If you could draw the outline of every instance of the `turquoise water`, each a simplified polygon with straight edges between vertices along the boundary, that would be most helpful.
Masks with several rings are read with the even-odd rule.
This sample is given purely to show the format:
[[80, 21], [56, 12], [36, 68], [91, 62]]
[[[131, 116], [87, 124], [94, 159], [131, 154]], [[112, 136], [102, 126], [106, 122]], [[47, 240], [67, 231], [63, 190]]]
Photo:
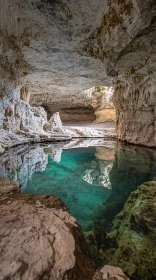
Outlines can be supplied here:
[[[91, 217], [94, 211], [99, 205], [103, 205], [104, 201], [109, 197], [111, 192], [108, 188], [101, 184], [99, 180], [100, 174], [100, 169], [99, 162], [95, 156], [95, 148], [89, 148], [85, 149], [79, 149], [65, 150], [62, 154], [60, 162], [55, 162], [49, 154], [48, 159], [48, 163], [45, 171], [39, 172], [35, 172], [29, 180], [25, 189], [24, 192], [34, 194], [52, 194], [60, 198], [67, 205], [69, 210], [72, 214], [82, 226], [86, 231], [88, 228], [90, 223]], [[90, 174], [87, 178], [87, 173], [88, 169]], [[105, 163], [108, 165], [108, 162]], [[86, 181], [87, 179], [89, 183]]]
[[134, 191], [143, 182], [152, 180], [156, 175], [156, 150], [149, 149], [142, 147], [138, 147], [130, 145], [120, 145], [116, 148], [100, 147], [95, 147], [71, 149], [64, 149], [64, 146], [52, 145], [42, 145], [18, 147], [10, 150], [0, 157], [0, 177], [10, 177], [15, 180], [19, 180], [21, 184], [21, 188], [23, 192], [33, 194], [52, 194], [60, 198], [67, 206], [71, 214], [75, 217], [85, 232], [91, 231], [95, 228], [100, 227], [107, 232], [111, 231], [112, 224], [115, 217], [123, 208], [124, 204], [132, 191]]

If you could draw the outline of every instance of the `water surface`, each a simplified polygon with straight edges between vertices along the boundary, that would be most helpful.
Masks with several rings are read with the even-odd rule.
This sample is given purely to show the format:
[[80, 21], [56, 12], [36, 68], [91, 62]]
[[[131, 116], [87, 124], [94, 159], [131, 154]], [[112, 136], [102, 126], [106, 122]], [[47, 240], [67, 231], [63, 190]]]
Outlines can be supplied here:
[[113, 141], [112, 146], [108, 145], [98, 147], [78, 148], [68, 149], [67, 144], [59, 144], [27, 146], [11, 149], [0, 157], [0, 172], [2, 177], [7, 176], [11, 177], [15, 180], [19, 180], [22, 186], [22, 192], [33, 194], [52, 194], [60, 198], [67, 206], [71, 213], [81, 225], [84, 231], [90, 231], [96, 226], [104, 228], [106, 231], [110, 231], [112, 226], [112, 222], [114, 218], [122, 209], [124, 204], [131, 192], [135, 190], [140, 184], [146, 181], [152, 180], [156, 173], [156, 166], [155, 164], [156, 154], [155, 150], [129, 145], [124, 146], [118, 144], [116, 148]]

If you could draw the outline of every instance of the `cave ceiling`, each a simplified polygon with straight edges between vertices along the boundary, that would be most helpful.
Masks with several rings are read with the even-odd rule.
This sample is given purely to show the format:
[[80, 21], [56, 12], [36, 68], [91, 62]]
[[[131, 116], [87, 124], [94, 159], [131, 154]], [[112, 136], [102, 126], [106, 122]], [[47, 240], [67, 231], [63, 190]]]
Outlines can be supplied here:
[[75, 94], [96, 85], [104, 85], [109, 86], [116, 82], [132, 72], [137, 76], [144, 75], [148, 77], [149, 73], [154, 73], [156, 68], [156, 61], [155, 57], [156, 47], [156, 5], [155, 1], [131, 0], [124, 1], [108, 0], [86, 1], [88, 0], [58, 0], [54, 1], [46, 0], [0, 0], [0, 16], [1, 64], [1, 76], [4, 77], [1, 83], [1, 95], [15, 87], [26, 85], [30, 90], [31, 94], [40, 94], [44, 95], [51, 94], [54, 98], [60, 95]]

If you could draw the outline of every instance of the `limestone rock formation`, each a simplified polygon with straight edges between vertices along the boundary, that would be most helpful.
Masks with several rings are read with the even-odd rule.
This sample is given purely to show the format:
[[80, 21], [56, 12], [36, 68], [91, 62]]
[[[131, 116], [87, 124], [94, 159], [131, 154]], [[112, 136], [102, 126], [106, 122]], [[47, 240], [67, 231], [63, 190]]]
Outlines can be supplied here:
[[1, 155], [4, 151], [5, 150], [2, 144], [0, 144], [0, 153]]
[[48, 123], [45, 124], [43, 129], [46, 131], [57, 132], [63, 132], [62, 127], [62, 123], [60, 117], [59, 112], [56, 112], [50, 119]]
[[95, 112], [96, 119], [95, 121], [96, 123], [100, 123], [108, 121], [115, 121], [116, 119], [116, 113], [112, 100], [113, 95], [114, 91], [112, 87], [106, 87], [103, 86], [99, 87], [95, 87], [95, 91], [93, 93], [94, 101], [93, 101]]
[[[47, 115], [43, 107], [37, 107], [31, 106], [26, 102], [20, 99], [20, 91], [19, 89], [14, 92], [2, 98], [0, 104], [0, 140], [1, 146], [6, 147], [11, 147], [15, 145], [30, 142], [54, 141], [55, 140], [70, 139], [70, 137], [63, 132], [61, 128], [61, 122], [58, 117], [51, 121], [51, 123], [47, 123]], [[45, 127], [47, 124], [50, 129], [46, 131]], [[1, 148], [1, 152], [5, 152], [3, 148]]]
[[98, 270], [95, 274], [93, 280], [130, 280], [123, 272], [119, 267], [115, 267], [107, 265], [105, 265], [102, 269]]
[[47, 118], [46, 113], [42, 107], [33, 107], [28, 104], [24, 101], [22, 101], [19, 97], [20, 93], [19, 90], [18, 90], [13, 93], [11, 93], [6, 97], [8, 98], [4, 97], [1, 99], [0, 106], [0, 130], [4, 129], [9, 131], [16, 132], [20, 130], [31, 133], [40, 133], [43, 131], [43, 127], [45, 123]]
[[[154, 0], [145, 1], [137, 0], [120, 1], [112, 0], [89, 1], [89, 5], [84, 0], [76, 1], [58, 0], [54, 1], [38, 0], [32, 1], [0, 0], [0, 36], [1, 48], [0, 53], [1, 57], [0, 68], [0, 96], [11, 94], [17, 89], [21, 89], [21, 98], [27, 102], [35, 95], [39, 95], [42, 105], [46, 107], [50, 100], [59, 98], [63, 100], [65, 96], [77, 95], [87, 89], [96, 86], [114, 86], [113, 101], [116, 107], [118, 138], [133, 143], [156, 147], [156, 113], [155, 74], [156, 64], [155, 60], [156, 52], [156, 5]], [[34, 120], [39, 113], [44, 115], [43, 111], [38, 113], [37, 109], [31, 109], [24, 102], [21, 109], [31, 111]], [[14, 121], [11, 105], [5, 113]], [[26, 116], [26, 121], [20, 127], [28, 130], [28, 120]], [[17, 128], [21, 124], [16, 116]], [[3, 126], [8, 127], [7, 119]]]
[[67, 126], [63, 126], [63, 130], [65, 134], [69, 135], [73, 138], [105, 138], [116, 139], [117, 135], [117, 133], [115, 129], [114, 123], [107, 124], [109, 123], [107, 121], [105, 124], [101, 124], [101, 127], [99, 124], [99, 126], [95, 124], [88, 124], [84, 125], [78, 124]]
[[[70, 139], [73, 137], [116, 137], [116, 133], [114, 128], [107, 129], [86, 128], [77, 127], [69, 128], [62, 127], [62, 123], [58, 112], [51, 117], [49, 121], [47, 119], [47, 115], [43, 107], [37, 106], [39, 107], [30, 106], [27, 102], [20, 99], [20, 91], [18, 88], [14, 93], [10, 93], [8, 96], [4, 96], [1, 100], [0, 107], [1, 111], [0, 116], [0, 142], [2, 146], [7, 147], [11, 147], [18, 144], [30, 142], [56, 141]], [[2, 148], [1, 153], [5, 150]]]
[[[32, 196], [19, 194], [17, 190], [17, 185], [8, 179], [0, 179], [0, 200], [1, 204], [0, 208], [1, 222], [1, 233], [2, 241], [0, 247], [0, 256], [1, 262], [0, 277], [2, 280], [6, 279], [23, 279], [21, 280], [31, 279], [36, 280], [40, 278], [45, 279], [51, 279], [60, 280], [65, 278], [71, 280], [70, 274], [79, 279], [91, 280], [95, 271], [94, 267], [81, 250], [81, 246], [85, 246], [85, 243], [81, 244], [83, 241], [83, 237], [82, 233], [79, 229], [75, 219], [69, 214], [65, 205], [57, 198], [53, 196]], [[78, 261], [80, 268], [77, 273], [77, 257], [81, 258]], [[85, 270], [83, 270], [83, 265], [86, 264]]]
[[101, 123], [107, 121], [116, 121], [116, 113], [115, 109], [102, 109], [100, 110], [96, 112], [95, 111], [96, 119], [96, 123]]
[[[46, 209], [39, 201], [33, 206], [19, 201], [17, 202], [12, 202], [11, 205], [5, 206], [1, 206], [1, 211], [2, 217], [1, 222], [3, 226], [1, 233], [2, 236], [8, 232], [7, 236], [3, 238], [3, 247], [0, 249], [4, 252], [1, 256], [1, 279], [20, 279], [38, 279], [38, 277], [42, 277], [46, 273], [50, 280], [51, 279], [62, 280], [66, 271], [74, 267], [75, 263], [75, 258], [74, 254], [75, 244], [74, 239], [68, 228], [65, 224], [69, 224], [74, 225], [74, 219], [64, 211], [52, 209]], [[15, 223], [12, 223], [13, 219]]]
[[4, 178], [0, 180], [0, 202], [1, 228], [0, 230], [2, 241], [0, 245], [0, 259], [1, 263], [0, 268], [0, 277], [2, 280], [6, 279], [23, 279], [21, 280], [31, 279], [36, 280], [40, 278], [45, 279], [51, 279], [60, 280], [66, 279], [71, 280], [75, 279], [80, 280], [110, 280], [114, 279], [119, 280], [129, 280], [120, 268], [106, 265], [101, 269], [97, 269], [89, 259], [86, 253], [88, 250], [87, 244], [83, 236], [81, 229], [76, 222], [75, 218], [70, 215], [65, 205], [57, 197], [44, 195], [36, 196], [19, 194], [19, 184], [9, 179]]
[[112, 101], [113, 89], [112, 87], [98, 86], [100, 87], [95, 87], [76, 94], [70, 95], [68, 94], [64, 96], [60, 95], [61, 96], [55, 96], [51, 93], [46, 95], [37, 94], [31, 95], [30, 104], [44, 107], [47, 113], [49, 119], [52, 115], [58, 111], [60, 115], [61, 119], [64, 124], [83, 123], [90, 123], [94, 121], [98, 123], [106, 121], [115, 121], [116, 119], [115, 109]]
[[142, 279], [149, 280], [155, 279], [156, 275], [156, 255], [155, 251], [156, 239], [156, 224], [155, 220], [156, 214], [155, 200], [156, 194], [156, 181], [153, 181], [142, 184], [137, 191], [133, 192], [128, 199], [123, 209], [119, 215], [117, 215], [114, 221], [114, 226], [113, 231], [109, 234], [109, 238], [117, 243], [113, 251], [112, 247], [106, 252], [109, 260], [109, 264], [119, 266], [128, 274], [131, 279]]
[[108, 2], [108, 9], [105, 11], [101, 25], [92, 35], [86, 47], [89, 53], [101, 59], [105, 63], [107, 60], [107, 74], [113, 78], [114, 88], [114, 102], [117, 114], [117, 123], [118, 135], [120, 139], [125, 140], [132, 143], [150, 146], [156, 146], [155, 133], [155, 118], [156, 92], [154, 84], [156, 77], [155, 75], [156, 63], [155, 59], [156, 55], [156, 5], [154, 0], [146, 1], [132, 1], [117, 1], [113, 0]]

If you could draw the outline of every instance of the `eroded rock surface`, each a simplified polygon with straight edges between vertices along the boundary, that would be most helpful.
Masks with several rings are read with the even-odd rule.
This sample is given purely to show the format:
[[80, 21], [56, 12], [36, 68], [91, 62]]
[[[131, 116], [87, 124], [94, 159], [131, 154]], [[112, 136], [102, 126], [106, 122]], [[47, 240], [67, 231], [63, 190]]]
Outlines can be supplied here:
[[33, 107], [28, 104], [24, 101], [23, 101], [19, 98], [20, 93], [19, 90], [18, 90], [13, 93], [10, 93], [8, 96], [1, 99], [0, 106], [0, 130], [3, 130], [2, 129], [15, 132], [20, 131], [32, 133], [39, 133], [43, 132], [43, 127], [47, 119], [47, 117], [46, 113], [42, 107]]
[[1, 111], [0, 116], [0, 142], [1, 146], [0, 153], [4, 152], [5, 148], [9, 148], [16, 145], [25, 143], [30, 142], [58, 141], [69, 140], [75, 137], [116, 137], [115, 127], [109, 128], [103, 128], [99, 129], [94, 126], [94, 128], [76, 127], [75, 128], [63, 127], [59, 114], [59, 112], [57, 112], [51, 117], [49, 121], [47, 119], [47, 114], [43, 107], [38, 107], [30, 106], [27, 102], [20, 99], [20, 91], [19, 89], [12, 93], [11, 93], [1, 99], [0, 107]]
[[119, 266], [129, 275], [131, 279], [141, 279], [150, 280], [155, 279], [156, 275], [156, 256], [155, 252], [156, 238], [156, 223], [155, 219], [156, 215], [155, 199], [156, 195], [156, 181], [153, 181], [142, 184], [137, 191], [133, 192], [128, 199], [123, 209], [119, 215], [117, 215], [114, 221], [114, 227], [112, 232], [108, 235], [111, 241], [116, 242], [116, 248], [107, 251], [108, 254], [109, 264]]
[[[0, 104], [0, 133], [1, 153], [4, 152], [4, 148], [13, 146], [24, 143], [31, 142], [53, 141], [62, 140], [67, 140], [71, 138], [70, 136], [65, 134], [61, 128], [59, 117], [56, 118], [55, 116], [51, 119], [49, 124], [47, 120], [47, 115], [43, 107], [35, 107], [31, 106], [26, 102], [20, 99], [20, 91], [19, 89], [14, 92], [9, 94], [9, 95], [2, 98]], [[51, 128], [47, 131], [45, 128], [46, 125]]]
[[95, 274], [93, 280], [130, 280], [123, 272], [119, 267], [115, 267], [107, 265], [105, 265], [102, 269], [98, 270]]
[[[1, 254], [0, 276], [2, 280], [7, 279], [51, 279], [61, 280], [62, 279], [71, 279], [70, 274], [77, 278], [77, 266], [78, 266], [76, 258], [79, 257], [79, 263], [80, 267], [77, 279], [83, 279], [90, 280], [95, 270], [94, 266], [81, 251], [81, 243], [85, 244], [82, 233], [78, 228], [75, 218], [69, 214], [65, 205], [57, 198], [53, 196], [31, 196], [18, 193], [17, 188], [17, 184], [8, 179], [0, 179], [1, 225], [1, 240], [2, 240], [0, 248]], [[86, 272], [83, 270], [82, 261], [86, 266]]]
[[58, 280], [64, 279], [73, 280], [73, 279], [80, 280], [110, 280], [114, 279], [119, 280], [129, 280], [120, 268], [106, 265], [101, 269], [96, 269], [96, 266], [89, 259], [88, 255], [89, 249], [80, 227], [76, 222], [75, 218], [71, 216], [63, 202], [59, 199], [51, 195], [24, 195], [19, 192], [19, 184], [6, 178], [0, 179], [0, 203], [1, 227], [0, 232], [2, 241], [0, 245], [0, 276], [2, 280], [7, 279], [20, 279], [24, 280], [30, 279], [35, 280], [39, 279]]
[[2, 279], [8, 278], [13, 279], [20, 279], [21, 275], [23, 279], [36, 279], [43, 276], [46, 272], [50, 279], [62, 279], [66, 271], [74, 267], [75, 263], [75, 258], [74, 254], [75, 244], [74, 239], [68, 228], [65, 224], [67, 223], [71, 224], [74, 223], [74, 219], [68, 214], [62, 210], [46, 209], [40, 203], [36, 203], [36, 205], [32, 206], [22, 201], [14, 202], [7, 206], [1, 206], [1, 226], [3, 223], [3, 228], [0, 235], [3, 236], [3, 245], [1, 249], [3, 251], [5, 247], [5, 252], [2, 256], [1, 263], [1, 275]]
[[64, 124], [83, 123], [90, 123], [94, 121], [97, 123], [108, 121], [116, 121], [116, 116], [115, 109], [112, 101], [113, 89], [112, 87], [98, 86], [100, 87], [94, 87], [79, 93], [70, 95], [68, 93], [64, 96], [61, 95], [56, 97], [52, 93], [46, 95], [37, 94], [31, 95], [30, 104], [44, 107], [48, 115], [48, 120], [54, 113], [59, 112], [61, 119]]
[[154, 83], [155, 79], [156, 59], [156, 6], [155, 1], [132, 1], [117, 1], [113, 0], [108, 2], [108, 9], [105, 11], [101, 25], [92, 35], [86, 47], [89, 53], [101, 59], [105, 63], [107, 60], [107, 74], [113, 77], [114, 89], [114, 102], [117, 113], [117, 125], [119, 138], [135, 144], [141, 144], [149, 146], [156, 146], [155, 130], [156, 118], [155, 114], [156, 98], [156, 91]]
[[116, 130], [115, 132], [115, 127], [105, 128], [106, 127], [100, 128], [95, 126], [97, 125], [87, 126], [86, 124], [83, 128], [83, 125], [82, 127], [78, 125], [74, 125], [70, 127], [66, 126], [64, 126], [64, 133], [71, 136], [73, 138], [105, 138], [116, 139], [117, 135]]
[[[0, 96], [7, 95], [19, 87], [21, 91], [21, 99], [28, 102], [30, 97], [37, 94], [41, 96], [43, 106], [47, 106], [50, 101], [59, 98], [63, 101], [65, 96], [75, 96], [87, 89], [97, 85], [114, 86], [114, 103], [116, 108], [118, 137], [132, 143], [156, 147], [155, 125], [156, 121], [155, 77], [156, 61], [156, 6], [154, 0], [145, 1], [137, 0], [120, 1], [112, 0], [104, 0], [86, 2], [82, 0], [74, 1], [59, 0], [55, 1], [35, 0], [35, 2], [22, 0], [19, 4], [18, 0], [10, 1], [0, 0], [0, 36], [2, 44], [1, 48], [0, 83]], [[12, 114], [9, 109], [5, 114]], [[33, 115], [38, 113], [35, 108]], [[23, 126], [27, 128], [27, 122]]]

